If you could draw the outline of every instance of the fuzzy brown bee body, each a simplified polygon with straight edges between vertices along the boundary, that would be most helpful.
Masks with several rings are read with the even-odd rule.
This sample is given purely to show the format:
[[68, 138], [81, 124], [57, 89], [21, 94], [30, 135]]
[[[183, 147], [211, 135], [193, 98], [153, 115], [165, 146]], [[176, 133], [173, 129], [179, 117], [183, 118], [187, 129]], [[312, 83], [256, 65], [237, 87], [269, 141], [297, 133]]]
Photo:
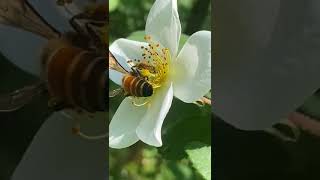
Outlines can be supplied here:
[[144, 78], [130, 74], [126, 74], [123, 78], [122, 81], [122, 85], [123, 89], [127, 95], [131, 96], [140, 97], [148, 97], [152, 95], [153, 93], [153, 89], [152, 85], [147, 82]]
[[121, 88], [116, 89], [109, 92], [109, 97], [114, 97], [122, 92], [124, 92], [126, 96], [141, 97], [147, 97], [152, 96], [153, 92], [153, 87], [145, 78], [140, 75], [138, 66], [132, 67], [132, 71], [130, 72], [123, 67], [117, 60], [111, 52], [109, 50], [109, 69], [119, 72], [119, 73], [123, 74], [123, 76], [121, 80]]
[[71, 46], [66, 46], [64, 47], [60, 47], [56, 50], [52, 52], [47, 60], [46, 67], [46, 74], [50, 96], [62, 101], [67, 106], [71, 106], [80, 107], [90, 112], [103, 111], [106, 109], [105, 96], [105, 84], [106, 80], [105, 71], [105, 66], [106, 58], [87, 50]]

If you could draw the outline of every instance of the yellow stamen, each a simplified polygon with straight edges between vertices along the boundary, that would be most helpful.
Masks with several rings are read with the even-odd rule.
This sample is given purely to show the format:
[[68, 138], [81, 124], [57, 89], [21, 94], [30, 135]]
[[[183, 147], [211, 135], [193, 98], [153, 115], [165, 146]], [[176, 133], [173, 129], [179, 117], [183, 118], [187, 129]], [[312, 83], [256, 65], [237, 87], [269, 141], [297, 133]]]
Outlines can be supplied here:
[[171, 58], [170, 52], [168, 48], [162, 48], [159, 43], [152, 41], [151, 36], [147, 35], [144, 38], [148, 44], [148, 48], [143, 46], [140, 48], [144, 50], [142, 54], [143, 58], [142, 63], [145, 63], [153, 67], [153, 71], [149, 68], [142, 69], [141, 72], [142, 76], [146, 78], [151, 85], [152, 85], [154, 89], [160, 87], [164, 82], [167, 76], [169, 69], [169, 65], [168, 65]]
[[[137, 68], [137, 69], [142, 77], [145, 78], [148, 83], [152, 85], [155, 94], [156, 89], [161, 87], [166, 80], [169, 72], [169, 63], [171, 60], [171, 55], [169, 49], [167, 48], [162, 47], [159, 43], [153, 41], [151, 37], [152, 36], [146, 35], [144, 38], [148, 44], [148, 46], [142, 46], [140, 47], [142, 51], [141, 56], [142, 54], [142, 59], [134, 60], [135, 65], [133, 67]], [[149, 101], [150, 98], [146, 98], [148, 99], [141, 103], [137, 103], [134, 99], [132, 102], [135, 106], [142, 106], [148, 104], [150, 104]]]

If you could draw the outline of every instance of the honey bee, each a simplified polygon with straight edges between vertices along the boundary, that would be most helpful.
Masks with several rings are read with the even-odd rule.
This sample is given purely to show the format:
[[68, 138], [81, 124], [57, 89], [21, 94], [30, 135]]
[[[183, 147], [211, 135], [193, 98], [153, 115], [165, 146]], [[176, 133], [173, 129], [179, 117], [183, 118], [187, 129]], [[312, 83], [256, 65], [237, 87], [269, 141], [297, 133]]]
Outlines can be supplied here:
[[48, 94], [49, 98], [49, 108], [56, 111], [68, 108], [75, 109], [79, 109], [85, 112], [95, 113], [101, 111], [106, 111], [107, 105], [107, 97], [106, 92], [107, 86], [106, 69], [107, 55], [106, 57], [107, 42], [105, 38], [107, 37], [106, 31], [108, 15], [108, 8], [107, 4], [99, 4], [85, 11], [75, 15], [68, 21], [74, 30], [73, 32], [61, 33], [44, 20], [28, 1], [24, 0], [2, 0], [0, 3], [0, 23], [6, 25], [22, 29], [33, 33], [48, 39], [48, 43], [43, 48], [41, 56], [41, 81], [35, 84], [18, 89], [11, 93], [0, 95], [0, 112], [9, 112], [17, 110], [32, 101], [32, 99], [40, 94]]
[[109, 52], [109, 68], [124, 74], [122, 78], [122, 87], [111, 91], [109, 93], [109, 97], [113, 97], [123, 92], [125, 96], [142, 97], [147, 97], [152, 96], [153, 92], [153, 86], [148, 82], [146, 78], [141, 75], [140, 70], [143, 69], [148, 69], [152, 70], [154, 68], [153, 67], [143, 63], [140, 63], [136, 65], [131, 67], [131, 72], [127, 71], [116, 59], [110, 51]]

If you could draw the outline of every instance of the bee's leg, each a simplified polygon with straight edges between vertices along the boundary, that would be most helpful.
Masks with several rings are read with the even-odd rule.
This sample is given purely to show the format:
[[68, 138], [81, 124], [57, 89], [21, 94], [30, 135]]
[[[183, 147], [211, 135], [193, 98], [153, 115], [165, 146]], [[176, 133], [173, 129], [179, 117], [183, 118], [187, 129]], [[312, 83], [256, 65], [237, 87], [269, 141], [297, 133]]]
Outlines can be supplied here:
[[98, 32], [97, 33], [97, 29], [91, 26], [90, 23], [85, 23], [85, 27], [87, 31], [89, 36], [93, 39], [93, 43], [94, 42], [98, 45], [96, 46], [103, 45], [103, 42], [101, 42], [101, 39]]
[[147, 99], [145, 99], [140, 102], [136, 102], [140, 100], [136, 97], [133, 97], [132, 102], [133, 105], [138, 107], [143, 106], [149, 103], [151, 101]]
[[142, 77], [141, 73], [140, 72], [140, 71], [135, 68], [137, 66], [132, 66], [131, 69], [133, 73], [134, 76], [137, 76]]
[[102, 33], [100, 29], [98, 28], [102, 28], [105, 24], [105, 22], [97, 21], [91, 21], [84, 24], [86, 30], [88, 34], [93, 40], [93, 44], [97, 47], [102, 47], [107, 48], [107, 43], [103, 41], [102, 37]]
[[97, 140], [104, 139], [108, 137], [108, 132], [107, 132], [103, 134], [97, 135], [91, 136], [93, 135], [88, 135], [82, 132], [80, 126], [80, 125], [78, 122], [75, 126], [75, 127], [72, 128], [72, 133], [79, 136], [84, 139], [89, 140]]
[[102, 134], [96, 135], [87, 135], [86, 133], [82, 132], [80, 127], [81, 119], [82, 117], [86, 116], [89, 120], [93, 118], [93, 114], [88, 112], [85, 110], [79, 107], [74, 107], [70, 109], [72, 111], [64, 111], [64, 114], [68, 117], [75, 122], [74, 128], [73, 126], [72, 129], [71, 128], [73, 134], [79, 136], [84, 139], [89, 140], [98, 140], [103, 139], [108, 137], [108, 132]]
[[[91, 20], [90, 16], [89, 14], [84, 12], [84, 13], [77, 14], [72, 17], [69, 21], [69, 23], [78, 33], [82, 33], [86, 34], [85, 31], [88, 31], [89, 27], [90, 29], [89, 24], [91, 24], [93, 26], [101, 27], [105, 25], [107, 23], [103, 21], [97, 21]], [[81, 21], [79, 20], [84, 20], [88, 22], [85, 22], [83, 27], [78, 23], [75, 21]]]
[[125, 97], [130, 97], [130, 94], [127, 92], [126, 92], [123, 90], [124, 93], [123, 93]]
[[87, 17], [85, 13], [80, 13], [82, 14], [78, 14], [74, 16], [69, 20], [69, 24], [71, 25], [74, 30], [80, 34], [84, 35], [86, 34], [84, 29], [85, 28], [81, 27], [81, 25], [76, 22], [76, 20], [83, 19], [86, 17]]

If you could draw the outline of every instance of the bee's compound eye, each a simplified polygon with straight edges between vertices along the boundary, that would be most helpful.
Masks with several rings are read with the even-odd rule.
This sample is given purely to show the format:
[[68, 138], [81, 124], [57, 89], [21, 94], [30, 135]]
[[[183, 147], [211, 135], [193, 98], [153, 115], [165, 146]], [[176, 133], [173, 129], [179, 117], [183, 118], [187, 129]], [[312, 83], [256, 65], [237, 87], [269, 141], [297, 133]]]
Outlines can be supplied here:
[[144, 97], [148, 97], [152, 95], [153, 93], [153, 89], [152, 85], [151, 85], [148, 83], [144, 85], [143, 88], [143, 95]]

